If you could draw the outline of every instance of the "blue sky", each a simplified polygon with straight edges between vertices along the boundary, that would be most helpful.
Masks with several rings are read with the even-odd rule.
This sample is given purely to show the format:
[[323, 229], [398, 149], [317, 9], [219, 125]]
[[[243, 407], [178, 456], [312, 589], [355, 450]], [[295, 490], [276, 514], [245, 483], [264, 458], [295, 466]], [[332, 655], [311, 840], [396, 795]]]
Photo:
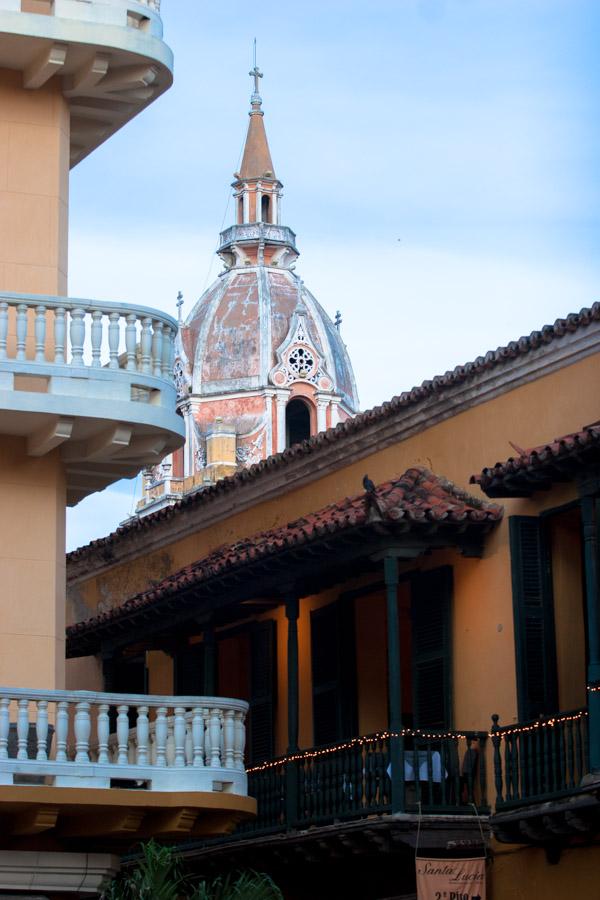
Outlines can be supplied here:
[[[600, 107], [600, 4], [595, 0], [411, 0], [283, 4], [265, 0], [253, 8], [236, 0], [220, 5], [191, 0], [162, 0], [165, 37], [175, 53], [175, 87], [74, 170], [71, 177], [70, 294], [139, 302], [173, 311], [177, 290], [184, 291], [187, 311], [220, 269], [214, 250], [219, 229], [231, 221], [230, 182], [238, 163], [247, 125], [252, 39], [256, 34], [265, 120], [277, 176], [285, 183], [283, 221], [297, 232], [301, 255], [297, 271], [329, 312], [343, 311], [342, 331], [353, 360], [362, 408], [368, 408], [428, 378], [597, 300], [600, 294]], [[130, 512], [135, 487], [127, 482], [87, 500], [69, 514], [68, 543], [71, 548], [110, 531]]]

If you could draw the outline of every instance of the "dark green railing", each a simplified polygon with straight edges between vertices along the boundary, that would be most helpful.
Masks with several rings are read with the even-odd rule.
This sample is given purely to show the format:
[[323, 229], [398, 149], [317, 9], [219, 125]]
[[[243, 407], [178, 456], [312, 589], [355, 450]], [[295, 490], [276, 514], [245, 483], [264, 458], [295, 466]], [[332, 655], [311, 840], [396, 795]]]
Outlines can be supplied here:
[[498, 716], [493, 716], [492, 737], [494, 757], [494, 773], [497, 809], [555, 799], [569, 794], [578, 788], [584, 775], [589, 772], [589, 753], [587, 725], [587, 709], [582, 708], [521, 724], [500, 728]]
[[[302, 751], [293, 758], [282, 758], [249, 770], [249, 793], [257, 799], [257, 818], [239, 827], [238, 835], [302, 827], [392, 811], [390, 748], [390, 735], [376, 734], [353, 739], [342, 745], [334, 745]], [[487, 812], [485, 753], [488, 734], [483, 732], [423, 734], [415, 730], [401, 734], [401, 809], [408, 812], [420, 810], [424, 813], [473, 813], [473, 806], [480, 812]]]

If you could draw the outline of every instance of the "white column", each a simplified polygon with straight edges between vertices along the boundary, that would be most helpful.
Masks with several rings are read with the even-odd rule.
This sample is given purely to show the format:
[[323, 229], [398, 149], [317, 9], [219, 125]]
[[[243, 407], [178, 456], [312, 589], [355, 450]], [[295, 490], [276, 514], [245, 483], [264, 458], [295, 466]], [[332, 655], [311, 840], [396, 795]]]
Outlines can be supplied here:
[[249, 222], [249, 194], [247, 185], [244, 185], [243, 190], [243, 213], [244, 223]]
[[256, 211], [255, 218], [256, 222], [262, 222], [262, 193], [261, 186], [259, 183], [256, 188]]
[[182, 408], [183, 412], [185, 427], [185, 441], [183, 457], [184, 459], [184, 477], [193, 476], [195, 471], [195, 432], [192, 408], [190, 403], [186, 403]]
[[271, 201], [272, 207], [271, 220], [273, 224], [279, 224], [279, 211], [278, 194], [276, 190], [274, 190], [271, 195]]
[[276, 395], [277, 413], [277, 452], [282, 452], [286, 447], [286, 408], [290, 392], [288, 391], [278, 391]]
[[316, 395], [317, 409], [317, 431], [320, 432], [325, 431], [327, 427], [327, 420], [326, 416], [327, 410], [330, 400], [329, 396]]
[[335, 427], [339, 423], [340, 419], [339, 414], [339, 406], [342, 400], [338, 397], [331, 397], [331, 427]]

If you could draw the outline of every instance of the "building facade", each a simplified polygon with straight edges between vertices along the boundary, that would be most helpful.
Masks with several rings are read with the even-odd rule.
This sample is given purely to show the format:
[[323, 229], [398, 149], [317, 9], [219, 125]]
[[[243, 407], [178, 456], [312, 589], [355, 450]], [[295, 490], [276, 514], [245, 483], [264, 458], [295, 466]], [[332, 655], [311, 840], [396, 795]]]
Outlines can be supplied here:
[[174, 501], [188, 491], [200, 489], [241, 468], [254, 464], [344, 420], [358, 412], [358, 398], [351, 363], [338, 328], [309, 291], [294, 270], [299, 253], [294, 232], [282, 222], [282, 184], [276, 177], [264, 126], [264, 117], [258, 84], [261, 74], [256, 67], [251, 74], [255, 83], [242, 162], [233, 182], [235, 223], [221, 233], [218, 253], [225, 270], [200, 298], [180, 328], [174, 366], [179, 408], [184, 418], [186, 431], [185, 447], [145, 473], [144, 495], [137, 512], [144, 515]]
[[487, 855], [487, 883], [495, 898], [594, 896], [598, 861], [600, 716], [597, 708], [599, 651], [598, 402], [594, 389], [600, 375], [600, 307], [596, 304], [417, 387], [328, 431], [142, 519], [69, 556], [69, 666], [80, 672], [85, 660], [103, 657], [108, 674], [133, 659], [152, 691], [223, 690], [244, 697], [250, 704], [247, 760], [251, 791], [258, 802], [258, 818], [229, 837], [184, 845], [185, 856], [201, 872], [247, 865], [272, 871], [288, 898], [345, 896], [369, 899], [415, 897], [415, 850], [437, 859]]
[[[155, 309], [67, 296], [69, 171], [172, 84], [172, 53], [164, 41], [158, 0], [0, 0], [0, 481], [3, 502], [0, 517], [0, 572], [2, 579], [0, 645], [0, 893], [15, 896], [96, 896], [103, 879], [118, 869], [120, 849], [149, 834], [170, 836], [226, 830], [253, 811], [242, 760], [246, 703], [232, 699], [174, 698], [65, 689], [65, 507], [155, 462], [183, 445], [185, 430], [177, 409], [172, 373], [177, 321]], [[186, 727], [195, 734], [192, 748], [186, 746]]]

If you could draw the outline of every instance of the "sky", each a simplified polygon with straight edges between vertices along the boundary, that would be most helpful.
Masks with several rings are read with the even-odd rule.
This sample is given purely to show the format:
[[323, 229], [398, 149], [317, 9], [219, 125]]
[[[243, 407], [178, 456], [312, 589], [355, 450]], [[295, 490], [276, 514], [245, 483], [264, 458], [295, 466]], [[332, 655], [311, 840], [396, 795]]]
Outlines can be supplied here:
[[[353, 363], [362, 410], [600, 299], [600, 62], [600, 2], [583, 0], [333, 0], [218, 4], [197, 0], [161, 0], [166, 40], [175, 53], [175, 86], [73, 170], [71, 177], [69, 295], [146, 304], [174, 313], [177, 291], [184, 292], [184, 316], [222, 268], [214, 253], [220, 229], [233, 222], [230, 183], [239, 164], [248, 121], [253, 39], [257, 42], [265, 122], [277, 177], [284, 182], [282, 222], [295, 230], [301, 255], [296, 271], [330, 314], [343, 313], [342, 333]], [[90, 497], [68, 512], [67, 541], [69, 550], [112, 531], [132, 511], [141, 489], [138, 477]]]

